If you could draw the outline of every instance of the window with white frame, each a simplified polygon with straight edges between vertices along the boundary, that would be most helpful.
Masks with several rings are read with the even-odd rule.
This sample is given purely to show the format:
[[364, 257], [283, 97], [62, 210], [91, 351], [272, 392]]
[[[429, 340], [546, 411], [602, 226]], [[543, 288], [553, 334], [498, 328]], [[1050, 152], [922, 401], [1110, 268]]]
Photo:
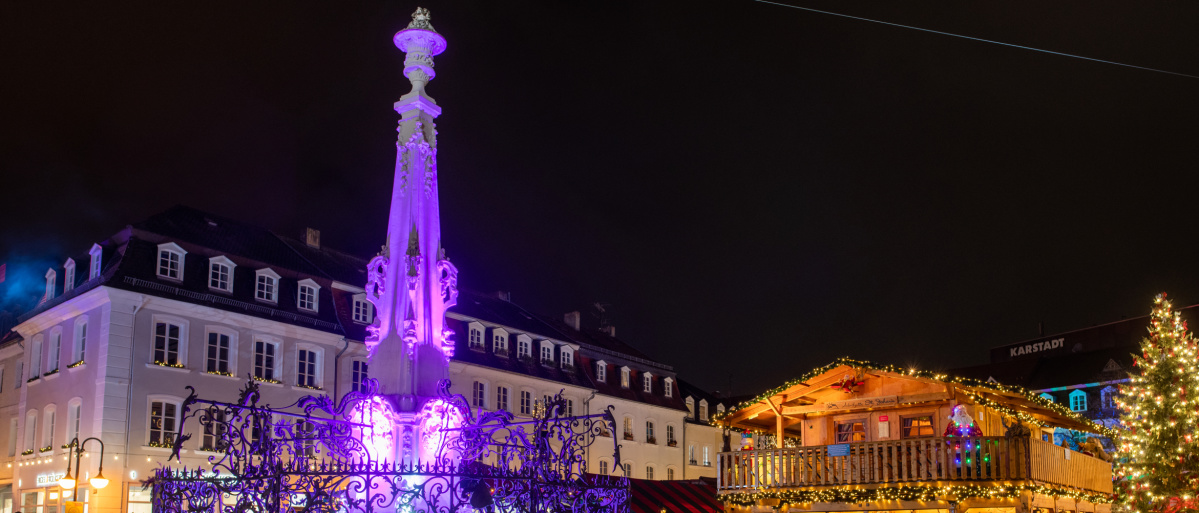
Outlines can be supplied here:
[[621, 373], [621, 387], [626, 388], [630, 388], [630, 375], [631, 369], [627, 367], [623, 367], [620, 369]]
[[60, 361], [62, 334], [62, 328], [57, 326], [50, 332], [50, 343], [46, 363], [46, 373], [51, 373], [58, 370]]
[[656, 442], [655, 430], [655, 426], [653, 421], [646, 421], [646, 443], [655, 444]]
[[215, 290], [227, 292], [232, 292], [233, 288], [233, 271], [236, 266], [231, 260], [224, 256], [209, 258], [209, 288]]
[[623, 422], [623, 438], [626, 440], [634, 440], [633, 425], [633, 419], [630, 417], [624, 417]]
[[1075, 390], [1069, 394], [1069, 399], [1070, 409], [1075, 412], [1087, 411], [1087, 394], [1082, 390]]
[[1049, 401], [1050, 402], [1056, 402], [1055, 397], [1052, 395], [1048, 393], [1041, 393], [1040, 397]]
[[486, 392], [486, 386], [484, 383], [474, 380], [472, 388], [472, 405], [479, 408], [485, 408]]
[[700, 401], [699, 406], [699, 419], [702, 421], [708, 421], [708, 404], [706, 399]]
[[37, 443], [37, 410], [31, 410], [27, 412], [24, 430], [24, 449], [35, 451], [40, 448]]
[[49, 269], [45, 275], [45, 290], [44, 299], [47, 300], [55, 298], [56, 282], [57, 273], [53, 269]]
[[316, 388], [320, 387], [319, 374], [319, 354], [316, 350], [305, 348], [300, 348], [297, 352], [297, 385], [305, 387]]
[[673, 379], [668, 377], [664, 379], [664, 396], [668, 398], [673, 397]]
[[81, 412], [82, 414], [81, 398], [76, 397], [71, 399], [68, 403], [67, 426], [67, 435], [64, 443], [69, 443], [75, 439], [81, 439]]
[[706, 445], [702, 449], [703, 458], [702, 462], [703, 466], [707, 467], [711, 467], [711, 461], [710, 457], [711, 447]]
[[508, 334], [506, 330], [500, 329], [493, 329], [492, 334], [492, 343], [493, 345], [492, 350], [496, 353], [507, 352], [507, 346]]
[[231, 334], [221, 331], [209, 331], [207, 335], [206, 358], [206, 372], [215, 374], [226, 375], [232, 375], [233, 371], [231, 363], [232, 345]]
[[624, 476], [627, 477], [632, 477], [632, 463], [625, 463], [623, 467]]
[[531, 357], [531, 339], [525, 335], [519, 335], [517, 338], [517, 354], [518, 358], [526, 358]]
[[359, 360], [352, 361], [351, 386], [352, 391], [359, 392], [365, 392], [365, 380], [368, 379], [368, 366], [367, 362]]
[[560, 351], [560, 363], [561, 367], [566, 368], [573, 367], [573, 352], [568, 346], [563, 346]]
[[596, 362], [596, 377], [597, 381], [602, 382], [606, 382], [607, 367], [607, 363], [602, 360]]
[[570, 417], [574, 415], [573, 409], [574, 405], [574, 399], [569, 398], [565, 400], [566, 412], [566, 416]]
[[554, 360], [553, 355], [553, 344], [547, 340], [540, 341], [540, 360], [542, 364], [552, 364]]
[[267, 268], [265, 269], [260, 269], [256, 271], [256, 285], [255, 298], [259, 300], [276, 303], [278, 298], [278, 289], [280, 276], [271, 269]]
[[173, 444], [177, 426], [179, 407], [177, 402], [170, 400], [152, 400], [150, 404], [148, 441], [153, 446], [169, 446]]
[[469, 347], [475, 349], [483, 349], [484, 345], [483, 336], [484, 336], [485, 328], [480, 324], [471, 322], [468, 326], [468, 337]]
[[31, 343], [30, 358], [31, 379], [39, 377], [41, 375], [43, 347], [44, 344], [42, 335], [36, 335]]
[[1113, 409], [1117, 408], [1116, 398], [1118, 394], [1118, 388], [1114, 386], [1109, 386], [1101, 390], [1101, 408], [1106, 409]]
[[95, 243], [89, 252], [90, 260], [89, 269], [89, 280], [99, 277], [101, 271], [102, 247]]
[[654, 470], [652, 466], [647, 466], [646, 469], [646, 479], [649, 480], [653, 480], [654, 478]]
[[691, 419], [695, 419], [695, 405], [693, 397], [687, 397], [685, 401], [686, 406], [688, 410], [688, 414], [687, 417]]
[[[599, 475], [607, 475], [609, 472], [609, 463], [605, 460], [599, 460]], [[14, 431], [15, 433], [15, 428]]]
[[367, 300], [365, 294], [355, 294], [353, 298], [352, 317], [355, 322], [366, 324], [370, 324], [373, 320], [373, 304]]
[[159, 365], [179, 366], [183, 365], [180, 358], [184, 329], [180, 323], [162, 320], [155, 323], [153, 361]]
[[175, 280], [183, 280], [184, 273], [184, 268], [183, 264], [186, 253], [181, 247], [174, 243], [166, 243], [158, 245], [158, 253], [157, 276], [164, 278]]
[[73, 259], [68, 258], [64, 265], [64, 284], [63, 286], [64, 294], [74, 288], [75, 280], [75, 273], [76, 265]]
[[644, 372], [642, 378], [642, 384], [643, 392], [652, 393], [652, 374], [648, 372]]
[[81, 316], [76, 319], [74, 326], [74, 332], [72, 348], [72, 364], [84, 361], [88, 334], [88, 316]]
[[674, 469], [669, 467], [668, 466], [666, 473], [666, 479], [669, 480], [674, 480]]
[[675, 427], [672, 425], [667, 425], [666, 429], [667, 441], [667, 445], [673, 447], [677, 444], [677, 440], [675, 436]]
[[531, 415], [532, 411], [532, 402], [533, 404], [532, 396], [532, 392], [523, 389], [520, 393], [520, 413], [524, 415]]
[[277, 374], [279, 347], [278, 343], [272, 341], [259, 339], [255, 340], [254, 357], [254, 375], [257, 379], [273, 382], [278, 382]]
[[496, 389], [496, 410], [508, 411], [509, 407], [509, 387], [499, 386]]
[[722, 415], [724, 414], [726, 410], [725, 406], [722, 403], [717, 405], [717, 415]]
[[297, 308], [313, 312], [317, 312], [319, 307], [318, 303], [320, 286], [314, 281], [310, 279], [300, 280], [298, 284]]
[[44, 431], [42, 437], [41, 444], [43, 447], [54, 447], [54, 437], [56, 429], [56, 406], [52, 404], [46, 406], [44, 411], [43, 418], [44, 416], [43, 427]]

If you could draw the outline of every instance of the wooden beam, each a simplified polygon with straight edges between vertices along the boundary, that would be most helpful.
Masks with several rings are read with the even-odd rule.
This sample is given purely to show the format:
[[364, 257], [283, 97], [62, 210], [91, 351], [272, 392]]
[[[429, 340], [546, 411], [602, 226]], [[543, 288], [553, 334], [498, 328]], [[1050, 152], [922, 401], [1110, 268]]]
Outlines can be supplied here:
[[[821, 379], [798, 384], [772, 397], [782, 396], [794, 399], [800, 398], [803, 394], [798, 392], [818, 389], [832, 384], [839, 380], [840, 375], [847, 366], [841, 365], [826, 372]], [[742, 409], [726, 418], [723, 422], [730, 426], [757, 416], [764, 412], [771, 411], [775, 406], [767, 399], [756, 404]]]
[[[871, 408], [843, 409], [830, 409], [828, 403], [819, 403], [810, 405], [786, 407], [782, 408], [782, 414], [789, 416], [820, 412], [841, 411], [867, 410]], [[939, 392], [935, 393], [917, 394], [903, 396], [898, 396], [896, 402], [899, 404], [908, 404], [948, 400], [952, 396], [947, 392]]]

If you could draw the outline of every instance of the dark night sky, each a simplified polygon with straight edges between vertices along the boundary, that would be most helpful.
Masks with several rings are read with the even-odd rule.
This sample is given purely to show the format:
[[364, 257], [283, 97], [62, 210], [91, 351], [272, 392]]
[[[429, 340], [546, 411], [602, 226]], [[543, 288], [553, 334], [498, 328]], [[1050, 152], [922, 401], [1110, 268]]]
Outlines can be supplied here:
[[[421, 2], [450, 43], [429, 90], [445, 110], [438, 122], [444, 243], [470, 289], [511, 291], [516, 303], [552, 315], [607, 302], [619, 335], [703, 386], [753, 393], [841, 355], [934, 368], [985, 362], [987, 348], [1036, 336], [1038, 321], [1057, 332], [1148, 313], [1153, 294], [1166, 289], [1182, 304], [1198, 303], [1196, 208], [1199, 81], [745, 1], [723, 2]], [[395, 154], [393, 101], [409, 89], [390, 35], [407, 24], [414, 2], [79, 2], [5, 2], [0, 5], [0, 160], [4, 196], [0, 252], [16, 274], [41, 275], [28, 264], [62, 258], [178, 202], [297, 235], [305, 225], [320, 228], [325, 244], [368, 255], [383, 242]], [[805, 6], [1199, 76], [1199, 4], [1184, 2], [926, 2], [804, 0]]]

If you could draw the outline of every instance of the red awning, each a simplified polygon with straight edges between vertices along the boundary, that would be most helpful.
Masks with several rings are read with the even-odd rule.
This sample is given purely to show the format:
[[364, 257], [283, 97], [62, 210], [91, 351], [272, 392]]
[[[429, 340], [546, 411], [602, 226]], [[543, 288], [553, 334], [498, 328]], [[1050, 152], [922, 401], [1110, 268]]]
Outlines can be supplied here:
[[723, 511], [723, 505], [716, 500], [715, 486], [700, 480], [684, 481], [665, 481], [630, 479], [631, 503], [631, 513], [660, 513], [664, 511], [668, 513], [714, 513]]

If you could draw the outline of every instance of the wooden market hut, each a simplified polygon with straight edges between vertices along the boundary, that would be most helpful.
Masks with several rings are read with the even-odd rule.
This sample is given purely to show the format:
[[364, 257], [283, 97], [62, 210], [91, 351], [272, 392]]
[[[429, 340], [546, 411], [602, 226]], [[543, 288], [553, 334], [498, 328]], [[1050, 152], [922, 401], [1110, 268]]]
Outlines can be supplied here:
[[[1106, 428], [1020, 387], [844, 358], [788, 382], [713, 418], [716, 424], [745, 433], [746, 445], [719, 454], [718, 493], [730, 511], [773, 508], [809, 511], [881, 511], [989, 509], [989, 513], [1023, 513], [1040, 510], [1110, 513], [1113, 469], [1103, 454], [1090, 455], [1052, 444], [1054, 427], [1106, 435]], [[967, 414], [977, 428], [963, 430], [950, 416]]]

